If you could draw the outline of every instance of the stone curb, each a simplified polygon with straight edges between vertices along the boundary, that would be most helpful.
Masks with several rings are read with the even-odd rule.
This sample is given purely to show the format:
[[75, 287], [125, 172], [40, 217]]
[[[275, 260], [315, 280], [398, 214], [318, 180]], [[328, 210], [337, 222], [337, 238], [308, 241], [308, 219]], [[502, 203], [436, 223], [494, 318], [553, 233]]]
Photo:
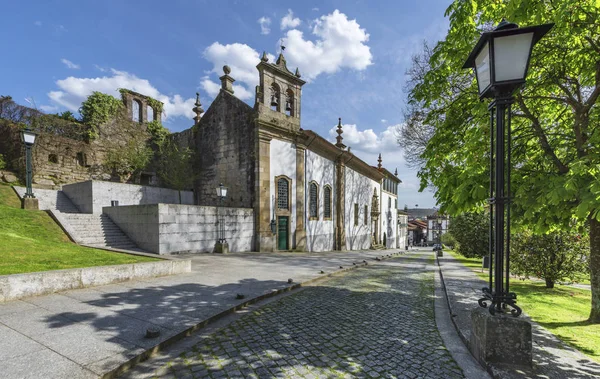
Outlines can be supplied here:
[[49, 294], [62, 291], [116, 283], [137, 279], [150, 278], [191, 272], [191, 260], [164, 260], [155, 262], [146, 262], [107, 266], [100, 266], [26, 273], [0, 276], [0, 303], [29, 297]]
[[[150, 358], [157, 353], [183, 338], [187, 337], [213, 323], [220, 319], [257, 302], [316, 283], [327, 279], [368, 265], [368, 263], [360, 262], [360, 263], [328, 273], [322, 275], [318, 277], [280, 289], [269, 292], [255, 297], [212, 316], [195, 325], [188, 328], [148, 349], [115, 368], [105, 373], [100, 377], [103, 379], [112, 379], [132, 368], [137, 364]], [[371, 260], [375, 260], [379, 259], [380, 261], [393, 258], [406, 253], [402, 251], [400, 252], [371, 258]]]

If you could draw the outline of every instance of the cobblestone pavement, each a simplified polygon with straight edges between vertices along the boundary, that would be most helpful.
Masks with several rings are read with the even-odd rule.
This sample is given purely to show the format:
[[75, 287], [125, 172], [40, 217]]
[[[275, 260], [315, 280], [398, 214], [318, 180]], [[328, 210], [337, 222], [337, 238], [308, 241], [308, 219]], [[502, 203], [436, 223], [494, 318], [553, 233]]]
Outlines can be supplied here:
[[163, 377], [190, 378], [421, 378], [463, 378], [462, 372], [443, 345], [434, 321], [432, 253], [415, 253], [380, 264], [358, 269], [267, 305], [207, 337], [156, 372], [161, 372]]

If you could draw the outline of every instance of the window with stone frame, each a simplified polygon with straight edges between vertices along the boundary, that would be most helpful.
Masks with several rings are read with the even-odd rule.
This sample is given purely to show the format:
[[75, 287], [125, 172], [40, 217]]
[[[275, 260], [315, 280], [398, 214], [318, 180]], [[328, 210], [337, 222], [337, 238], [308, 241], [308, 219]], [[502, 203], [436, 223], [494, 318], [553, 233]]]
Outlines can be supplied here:
[[388, 209], [391, 209], [391, 198], [388, 198]]
[[140, 123], [142, 122], [142, 105], [140, 101], [133, 98], [132, 103], [132, 121]]
[[364, 225], [367, 225], [368, 223], [368, 206], [366, 205], [364, 205]]
[[290, 210], [290, 195], [289, 197], [290, 181], [285, 178], [277, 178], [277, 210]]
[[318, 184], [315, 182], [311, 182], [309, 186], [309, 219], [314, 220], [318, 220], [318, 211], [319, 207], [318, 203], [319, 199], [318, 194]]
[[359, 218], [359, 207], [358, 203], [355, 203], [354, 206], [354, 226], [358, 226]]
[[331, 220], [331, 211], [332, 207], [331, 200], [331, 193], [332, 191], [330, 186], [326, 185], [324, 188], [324, 219], [327, 220]]

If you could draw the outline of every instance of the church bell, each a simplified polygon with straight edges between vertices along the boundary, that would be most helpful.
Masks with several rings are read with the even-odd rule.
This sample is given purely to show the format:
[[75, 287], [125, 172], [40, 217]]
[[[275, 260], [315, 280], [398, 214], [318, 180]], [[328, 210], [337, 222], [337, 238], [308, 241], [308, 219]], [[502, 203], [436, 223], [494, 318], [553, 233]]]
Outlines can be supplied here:
[[278, 106], [277, 96], [273, 95], [271, 97], [271, 106]]

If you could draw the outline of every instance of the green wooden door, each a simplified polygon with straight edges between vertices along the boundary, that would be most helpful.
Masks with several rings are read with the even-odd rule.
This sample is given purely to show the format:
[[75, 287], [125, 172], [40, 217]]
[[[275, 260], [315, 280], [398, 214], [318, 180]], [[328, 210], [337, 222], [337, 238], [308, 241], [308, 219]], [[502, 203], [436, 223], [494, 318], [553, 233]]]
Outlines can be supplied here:
[[278, 244], [278, 250], [288, 250], [288, 217], [286, 216], [281, 216], [279, 217], [278, 218], [278, 231], [277, 236]]

